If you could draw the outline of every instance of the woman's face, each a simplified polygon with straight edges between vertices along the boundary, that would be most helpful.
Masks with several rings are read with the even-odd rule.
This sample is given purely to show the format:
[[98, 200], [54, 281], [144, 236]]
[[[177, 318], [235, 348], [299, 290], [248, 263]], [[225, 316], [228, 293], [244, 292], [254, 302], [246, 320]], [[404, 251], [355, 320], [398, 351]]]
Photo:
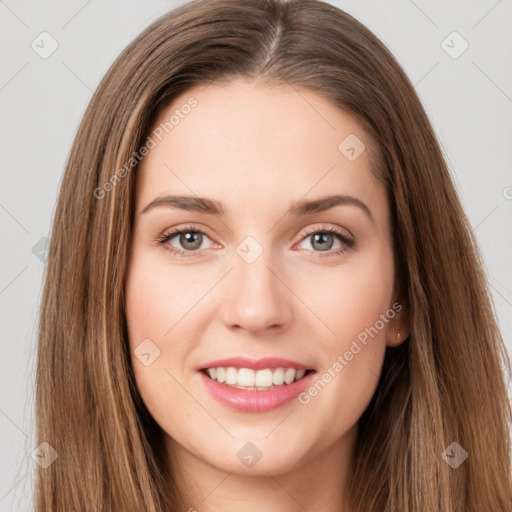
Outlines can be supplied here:
[[148, 153], [137, 170], [136, 213], [126, 290], [126, 310], [132, 361], [138, 389], [150, 413], [166, 434], [166, 446], [175, 459], [188, 457], [230, 473], [279, 474], [313, 461], [349, 454], [354, 442], [357, 422], [376, 390], [386, 345], [395, 345], [407, 336], [405, 312], [397, 302], [389, 206], [383, 185], [370, 173], [369, 140], [356, 120], [311, 91], [288, 87], [269, 88], [255, 82], [239, 80], [223, 86], [197, 87], [181, 95], [160, 116], [147, 143]]

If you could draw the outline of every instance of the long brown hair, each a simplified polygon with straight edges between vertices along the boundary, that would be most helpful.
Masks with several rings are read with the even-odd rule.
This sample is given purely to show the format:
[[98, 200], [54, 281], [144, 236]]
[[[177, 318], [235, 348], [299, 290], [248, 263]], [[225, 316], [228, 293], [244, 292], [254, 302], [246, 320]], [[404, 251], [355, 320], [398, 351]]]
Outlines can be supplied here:
[[[137, 156], [160, 109], [192, 86], [244, 77], [266, 84], [284, 84], [316, 91], [335, 105], [353, 113], [378, 147], [378, 176], [386, 184], [392, 211], [396, 262], [400, 284], [410, 315], [410, 336], [400, 347], [387, 349], [382, 375], [373, 399], [360, 419], [355, 465], [349, 488], [351, 504], [356, 512], [511, 512], [512, 504], [509, 427], [511, 418], [503, 371], [511, 373], [507, 354], [497, 325], [479, 251], [453, 185], [433, 129], [408, 78], [385, 46], [357, 20], [331, 5], [315, 0], [195, 0], [180, 6], [154, 22], [123, 51], [99, 85], [87, 109], [70, 152], [55, 213], [41, 309], [37, 373], [36, 415], [38, 443], [47, 441], [59, 455], [50, 467], [37, 469], [36, 510], [40, 512], [79, 510], [175, 510], [179, 497], [162, 446], [162, 433], [141, 402], [131, 369], [124, 309], [124, 281], [131, 242]], [[468, 453], [468, 459], [455, 470], [441, 455], [455, 441]]]

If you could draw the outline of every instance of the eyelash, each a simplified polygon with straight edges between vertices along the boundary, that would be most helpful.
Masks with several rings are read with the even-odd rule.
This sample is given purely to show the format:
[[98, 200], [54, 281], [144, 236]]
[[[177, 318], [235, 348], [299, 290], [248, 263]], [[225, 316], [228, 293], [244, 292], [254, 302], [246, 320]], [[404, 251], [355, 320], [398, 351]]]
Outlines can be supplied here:
[[[318, 254], [319, 257], [329, 257], [338, 256], [346, 252], [351, 249], [355, 248], [356, 244], [356, 240], [346, 235], [337, 229], [329, 226], [322, 226], [319, 228], [315, 228], [305, 232], [302, 237], [299, 243], [314, 234], [325, 233], [334, 235], [347, 247], [328, 251], [312, 251]], [[193, 225], [188, 225], [181, 228], [175, 229], [158, 237], [157, 242], [165, 249], [176, 255], [183, 257], [193, 257], [199, 250], [189, 251], [181, 250], [167, 244], [168, 241], [178, 235], [191, 232], [209, 236], [203, 229]]]

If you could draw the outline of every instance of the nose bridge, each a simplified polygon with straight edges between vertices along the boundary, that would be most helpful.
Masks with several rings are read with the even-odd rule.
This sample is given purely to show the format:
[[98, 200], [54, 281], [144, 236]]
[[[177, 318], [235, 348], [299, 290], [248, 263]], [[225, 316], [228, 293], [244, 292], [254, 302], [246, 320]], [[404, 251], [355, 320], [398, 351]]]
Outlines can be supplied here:
[[248, 236], [235, 248], [234, 263], [228, 301], [225, 304], [225, 323], [233, 325], [237, 325], [251, 331], [258, 330], [277, 325], [281, 326], [289, 322], [291, 315], [291, 306], [289, 293], [284, 285], [278, 277], [279, 273], [276, 269], [281, 267], [280, 263], [269, 247], [264, 247], [254, 236]]

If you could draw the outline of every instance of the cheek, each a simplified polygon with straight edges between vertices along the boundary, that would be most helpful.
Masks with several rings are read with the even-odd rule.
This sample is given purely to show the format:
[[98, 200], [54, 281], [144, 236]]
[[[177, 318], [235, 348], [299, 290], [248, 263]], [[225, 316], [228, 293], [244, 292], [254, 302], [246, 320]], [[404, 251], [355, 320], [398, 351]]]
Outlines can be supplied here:
[[138, 251], [134, 251], [132, 257], [128, 271], [125, 287], [126, 307], [126, 319], [130, 342], [130, 346], [132, 350], [145, 338], [151, 338], [151, 326], [155, 318], [161, 314], [159, 309], [164, 306], [158, 296], [158, 290], [154, 290], [155, 273], [152, 267], [146, 264], [143, 257]]
[[331, 433], [334, 438], [342, 430], [346, 430], [359, 418], [370, 401], [376, 389], [386, 348], [386, 335], [389, 321], [395, 313], [392, 307], [394, 275], [392, 253], [380, 253], [381, 257], [358, 261], [357, 265], [341, 267], [335, 275], [331, 274], [327, 281], [329, 293], [320, 294], [318, 288], [310, 298], [315, 303], [321, 318], [330, 329], [323, 329], [324, 334], [316, 339], [318, 354], [322, 354], [322, 366], [316, 380], [303, 396], [302, 403], [309, 404], [326, 416], [323, 423], [333, 425]]
[[392, 252], [388, 250], [366, 259], [362, 258], [352, 265], [340, 266], [336, 272], [331, 271], [324, 277], [315, 280], [314, 286], [309, 287], [306, 291], [308, 298], [325, 325], [325, 331], [326, 335], [321, 337], [325, 340], [327, 352], [343, 350], [353, 339], [364, 338], [364, 334], [377, 323], [379, 334], [372, 337], [381, 340], [385, 338], [387, 323], [377, 322], [390, 307], [392, 302], [394, 278]]
[[[182, 379], [187, 353], [190, 348], [187, 332], [189, 319], [187, 315], [204, 291], [206, 284], [190, 278], [190, 274], [174, 270], [171, 275], [168, 267], [149, 255], [140, 254], [136, 250], [125, 283], [126, 315], [131, 360], [137, 387], [143, 401], [151, 414], [160, 426], [176, 424], [191, 413], [190, 398], [180, 383], [187, 385]], [[175, 406], [167, 407], [172, 402]]]
[[126, 283], [126, 313], [128, 330], [132, 349], [145, 338], [155, 339], [161, 344], [168, 343], [175, 331], [181, 327], [180, 323], [185, 317], [198, 298], [198, 294], [204, 287], [199, 280], [195, 282], [193, 276], [175, 269], [171, 273], [169, 267], [162, 263], [162, 256], [135, 255], [129, 271]]
[[[320, 293], [318, 280], [310, 297], [325, 325], [322, 335], [316, 338], [318, 353], [322, 355], [322, 368], [318, 376], [318, 396], [317, 405], [323, 404], [322, 410], [351, 412], [350, 418], [354, 418], [361, 414], [375, 391], [386, 348], [386, 335], [389, 321], [395, 314], [392, 305], [394, 280], [392, 250], [390, 249], [374, 253], [370, 258], [360, 258], [352, 265], [341, 266], [336, 273], [331, 272], [325, 282], [327, 287]], [[344, 407], [338, 407], [341, 399]], [[317, 392], [313, 390], [315, 397]]]

